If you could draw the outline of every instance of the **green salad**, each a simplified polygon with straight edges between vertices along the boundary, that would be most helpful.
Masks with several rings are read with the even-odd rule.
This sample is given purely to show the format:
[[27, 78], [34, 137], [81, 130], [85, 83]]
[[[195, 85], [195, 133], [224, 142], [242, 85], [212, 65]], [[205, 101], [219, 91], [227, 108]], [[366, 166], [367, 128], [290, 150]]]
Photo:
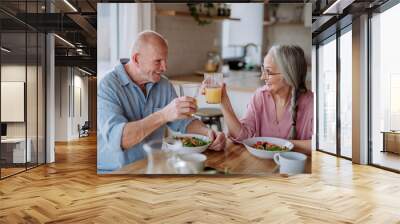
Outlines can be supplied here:
[[174, 137], [174, 138], [181, 141], [183, 146], [186, 147], [195, 147], [204, 146], [210, 143], [209, 141], [205, 141], [199, 138], [195, 137], [176, 137], [178, 136]]
[[257, 143], [252, 145], [252, 147], [257, 149], [269, 151], [285, 151], [289, 148], [280, 146], [267, 142], [259, 141]]

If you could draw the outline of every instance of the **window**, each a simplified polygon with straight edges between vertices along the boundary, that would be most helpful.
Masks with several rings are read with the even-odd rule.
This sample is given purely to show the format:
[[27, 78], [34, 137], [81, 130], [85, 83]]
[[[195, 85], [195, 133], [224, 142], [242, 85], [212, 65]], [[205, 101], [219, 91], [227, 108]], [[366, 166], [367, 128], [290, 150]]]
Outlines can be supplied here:
[[318, 64], [318, 101], [317, 103], [318, 107], [318, 131], [317, 135], [318, 137], [317, 148], [320, 150], [336, 154], [336, 91], [336, 40], [334, 35], [332, 38], [325, 43], [319, 45], [317, 62]]
[[[152, 4], [138, 4], [134, 3], [130, 4], [124, 3], [98, 3], [98, 11], [97, 15], [98, 23], [97, 25], [98, 29], [97, 42], [99, 47], [97, 50], [97, 62], [98, 66], [97, 70], [97, 80], [99, 81], [111, 70], [118, 64], [120, 59], [125, 58], [129, 58], [133, 40], [132, 37], [136, 37], [139, 32], [152, 28]], [[142, 16], [144, 15], [150, 15], [148, 16]]]
[[370, 114], [372, 125], [371, 124], [372, 156], [371, 154], [373, 164], [397, 170], [400, 170], [400, 157], [398, 153], [400, 153], [400, 133], [392, 132], [400, 129], [400, 66], [398, 54], [400, 50], [400, 33], [396, 28], [400, 19], [400, 4], [399, 4], [379, 14], [374, 15], [371, 19], [371, 73], [371, 109]]
[[[1, 25], [0, 34], [0, 68], [1, 72], [0, 78], [1, 86], [0, 111], [2, 115], [0, 122], [3, 128], [0, 149], [0, 179], [4, 178], [37, 166], [45, 162], [45, 83], [45, 62], [46, 56], [45, 47], [46, 41], [45, 34], [35, 29], [28, 27], [22, 22], [3, 12], [0, 12], [0, 17], [5, 21], [10, 21]], [[17, 5], [12, 1], [5, 2], [1, 1], [0, 7], [7, 6], [15, 9], [16, 5], [19, 9], [19, 15], [22, 16], [26, 13], [40, 13], [44, 11], [41, 6], [45, 4], [44, 0], [43, 1], [25, 2], [20, 1]]]
[[351, 29], [340, 36], [340, 155], [345, 157], [352, 158], [352, 34]]

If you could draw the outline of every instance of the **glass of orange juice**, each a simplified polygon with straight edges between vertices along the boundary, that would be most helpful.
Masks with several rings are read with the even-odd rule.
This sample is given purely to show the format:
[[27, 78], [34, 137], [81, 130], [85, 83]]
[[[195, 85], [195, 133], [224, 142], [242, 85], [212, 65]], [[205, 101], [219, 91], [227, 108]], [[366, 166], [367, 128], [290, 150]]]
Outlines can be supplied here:
[[209, 104], [220, 104], [221, 102], [222, 93], [223, 75], [222, 73], [206, 73], [204, 74], [205, 84], [205, 92], [206, 102]]
[[[185, 84], [180, 84], [179, 87], [180, 96], [188, 96], [194, 98], [195, 102], [196, 102], [196, 106], [198, 107], [197, 103], [197, 99], [196, 99], [199, 95], [201, 84], [193, 83], [183, 83]], [[192, 115], [193, 117], [193, 114]]]

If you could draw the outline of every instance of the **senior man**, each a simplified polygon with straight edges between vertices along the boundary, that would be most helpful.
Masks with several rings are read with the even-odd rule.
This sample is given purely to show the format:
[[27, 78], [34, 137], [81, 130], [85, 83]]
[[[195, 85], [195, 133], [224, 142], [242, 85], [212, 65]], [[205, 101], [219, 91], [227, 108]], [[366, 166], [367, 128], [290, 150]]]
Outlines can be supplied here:
[[213, 141], [209, 148], [215, 150], [222, 150], [225, 146], [225, 135], [208, 128], [199, 120], [195, 119], [190, 115], [196, 112], [196, 102], [194, 98], [188, 97], [177, 97], [174, 87], [162, 74], [167, 70], [167, 60], [168, 50], [167, 41], [158, 33], [151, 31], [145, 31], [139, 34], [133, 46], [130, 59], [126, 64], [119, 64], [100, 81], [98, 93], [98, 147], [97, 164], [99, 173], [107, 173], [118, 169], [125, 165], [144, 158], [143, 144], [151, 140], [162, 139], [164, 132], [165, 125], [177, 132], [202, 134], [210, 137]]

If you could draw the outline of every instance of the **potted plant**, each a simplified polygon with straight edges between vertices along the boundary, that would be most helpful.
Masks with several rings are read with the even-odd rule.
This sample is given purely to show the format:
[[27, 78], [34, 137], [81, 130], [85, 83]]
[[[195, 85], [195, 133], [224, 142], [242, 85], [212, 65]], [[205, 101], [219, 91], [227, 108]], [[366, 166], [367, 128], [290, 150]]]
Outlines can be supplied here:
[[[204, 25], [211, 24], [212, 22], [211, 16], [212, 16], [214, 9], [214, 4], [212, 3], [187, 3], [188, 8], [191, 15], [199, 25], [203, 26]], [[204, 16], [211, 17], [208, 19], [203, 17], [206, 17]], [[201, 17], [202, 15], [202, 19]]]

